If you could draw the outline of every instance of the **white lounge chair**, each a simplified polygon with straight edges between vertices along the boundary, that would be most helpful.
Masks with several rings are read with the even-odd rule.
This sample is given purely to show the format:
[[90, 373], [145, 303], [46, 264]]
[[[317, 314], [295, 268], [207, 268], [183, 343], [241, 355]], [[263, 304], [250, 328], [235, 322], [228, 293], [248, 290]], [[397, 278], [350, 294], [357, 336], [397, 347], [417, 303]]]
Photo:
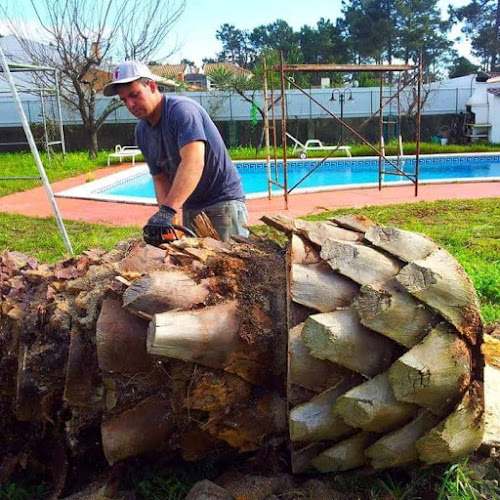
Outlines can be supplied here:
[[122, 163], [124, 158], [131, 157], [133, 166], [135, 166], [135, 157], [142, 154], [141, 150], [134, 146], [127, 146], [115, 145], [115, 152], [108, 155], [107, 162], [107, 166], [110, 167], [110, 158], [119, 158], [120, 163]]
[[297, 139], [287, 132], [286, 134], [295, 144], [292, 152], [294, 153], [298, 150], [302, 150], [301, 151], [298, 158], [304, 159], [308, 158], [307, 151], [331, 151], [333, 150], [344, 151], [348, 157], [351, 157], [350, 146], [328, 146], [323, 144], [320, 140], [312, 139], [307, 140], [305, 144], [304, 144], [297, 140]]

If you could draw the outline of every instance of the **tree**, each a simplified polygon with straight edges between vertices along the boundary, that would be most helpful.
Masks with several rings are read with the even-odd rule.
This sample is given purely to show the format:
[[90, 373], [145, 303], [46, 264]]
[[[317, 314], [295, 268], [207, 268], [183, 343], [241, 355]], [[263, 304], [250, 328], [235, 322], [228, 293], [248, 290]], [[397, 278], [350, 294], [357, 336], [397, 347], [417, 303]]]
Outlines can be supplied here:
[[[278, 52], [274, 51], [264, 50], [258, 59], [253, 75], [249, 77], [237, 74], [229, 68], [218, 68], [206, 74], [218, 90], [237, 93], [243, 99], [250, 104], [250, 112], [260, 115], [263, 124], [265, 113], [265, 109], [258, 99], [261, 94], [263, 87], [263, 60], [265, 57], [268, 68], [279, 64]], [[279, 78], [276, 72], [268, 72], [268, 82], [269, 88], [279, 89]], [[257, 147], [257, 151], [261, 148], [264, 137], [264, 125], [262, 129], [259, 143]], [[272, 104], [268, 102], [268, 110]], [[257, 120], [255, 115], [252, 120]]]
[[379, 65], [384, 59], [391, 63], [393, 58], [396, 44], [396, 21], [397, 15], [396, 2], [389, 0], [346, 0], [343, 4], [343, 11], [345, 19], [346, 34], [350, 41], [354, 53], [358, 55], [359, 60], [375, 60]]
[[483, 64], [487, 70], [493, 71], [497, 69], [499, 64], [500, 46], [500, 0], [472, 0], [469, 4], [459, 8], [454, 9], [450, 7], [450, 14], [458, 21], [464, 23], [462, 31], [471, 42], [472, 49], [474, 54], [481, 59]]
[[342, 27], [340, 23], [334, 24], [328, 19], [321, 18], [318, 22], [316, 28], [305, 25], [301, 28], [299, 35], [299, 43], [305, 63], [316, 63], [320, 64], [333, 63], [346, 63], [350, 60], [349, 45], [342, 33]]
[[216, 33], [216, 37], [222, 44], [222, 50], [218, 56], [219, 62], [229, 62], [245, 68], [250, 65], [254, 58], [254, 54], [250, 45], [248, 32], [237, 29], [234, 25], [226, 24], [222, 25]]
[[250, 40], [252, 43], [256, 52], [261, 53], [266, 49], [271, 50], [275, 50], [283, 52], [286, 61], [290, 52], [296, 50], [298, 42], [298, 34], [294, 32], [293, 28], [284, 20], [278, 19], [272, 23], [254, 28], [250, 35]]
[[437, 0], [406, 0], [397, 2], [397, 33], [400, 57], [407, 63], [418, 63], [419, 54], [423, 55], [425, 68], [428, 68], [440, 59], [451, 49], [452, 43], [446, 35], [451, 26], [451, 21], [441, 21], [440, 11], [437, 5]]
[[181, 64], [185, 64], [189, 66], [195, 66], [197, 65], [193, 61], [186, 58], [184, 58], [181, 60]]
[[117, 99], [111, 99], [103, 109], [98, 106], [97, 95], [105, 82], [109, 80], [110, 61], [133, 59], [146, 61], [164, 51], [163, 44], [173, 26], [183, 12], [186, 0], [150, 0], [146, 3], [135, 0], [123, 0], [117, 7], [112, 0], [104, 0], [91, 8], [86, 0], [30, 0], [30, 5], [40, 25], [40, 36], [46, 43], [42, 44], [35, 42], [19, 20], [26, 17], [27, 13], [7, 12], [5, 8], [0, 8], [26, 54], [33, 63], [58, 68], [62, 76], [60, 81], [62, 98], [70, 108], [79, 114], [88, 138], [89, 155], [94, 158], [98, 152], [98, 132], [109, 114], [123, 104]]
[[449, 78], [454, 78], [471, 74], [478, 72], [479, 66], [474, 64], [468, 59], [464, 57], [459, 57], [453, 61], [452, 65], [449, 66]]

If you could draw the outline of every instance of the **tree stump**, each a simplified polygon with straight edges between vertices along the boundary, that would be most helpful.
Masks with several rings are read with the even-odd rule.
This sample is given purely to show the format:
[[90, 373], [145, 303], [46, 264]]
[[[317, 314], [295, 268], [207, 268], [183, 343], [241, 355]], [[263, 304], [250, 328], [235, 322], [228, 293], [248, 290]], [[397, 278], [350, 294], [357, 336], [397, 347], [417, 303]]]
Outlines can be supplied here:
[[[448, 253], [426, 237], [391, 228], [381, 228], [365, 217], [344, 216], [322, 223], [267, 217], [264, 221], [289, 235], [287, 249], [270, 240], [254, 237], [228, 244], [209, 237], [181, 239], [161, 249], [133, 240], [121, 243], [110, 253], [90, 249], [80, 257], [46, 266], [13, 251], [0, 256], [0, 451], [0, 470], [13, 471], [20, 465], [21, 450], [28, 467], [42, 464], [39, 451], [52, 439], [52, 463], [75, 464], [90, 457], [97, 462], [120, 463], [151, 452], [178, 453], [184, 460], [198, 460], [217, 450], [229, 453], [256, 452], [289, 438], [292, 471], [341, 471], [359, 467], [387, 468], [415, 463], [448, 462], [479, 447], [484, 423], [482, 325], [476, 293], [464, 271]], [[57, 487], [70, 480], [75, 466], [61, 468]]]

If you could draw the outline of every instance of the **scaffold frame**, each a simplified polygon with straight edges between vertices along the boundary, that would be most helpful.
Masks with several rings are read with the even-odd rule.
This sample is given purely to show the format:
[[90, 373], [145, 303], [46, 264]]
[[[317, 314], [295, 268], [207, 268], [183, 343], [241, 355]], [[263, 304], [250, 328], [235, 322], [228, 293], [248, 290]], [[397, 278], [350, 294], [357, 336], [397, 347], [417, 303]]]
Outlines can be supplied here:
[[[273, 185], [281, 188], [284, 194], [285, 208], [288, 209], [288, 195], [316, 170], [350, 139], [354, 137], [371, 148], [379, 157], [378, 180], [378, 189], [382, 189], [384, 175], [397, 175], [403, 177], [412, 182], [414, 188], [415, 196], [418, 196], [419, 176], [421, 119], [422, 105], [421, 99], [422, 91], [422, 56], [417, 65], [402, 64], [380, 65], [322, 64], [286, 64], [281, 52], [279, 65], [268, 68], [264, 60], [264, 126], [265, 130], [267, 171], [268, 179], [268, 196], [271, 200]], [[380, 81], [380, 107], [358, 127], [359, 131], [378, 115], [379, 119], [379, 142], [377, 147], [372, 144], [356, 130], [335, 114], [326, 108], [307, 92], [295, 83], [294, 79], [286, 75], [291, 72], [341, 72], [348, 73], [371, 72], [378, 73]], [[286, 88], [287, 84], [303, 94], [316, 104], [329, 116], [335, 120], [350, 133], [345, 140], [341, 141], [305, 175], [290, 188], [288, 183]], [[417, 103], [415, 117], [415, 172], [411, 174], [403, 171], [401, 163], [399, 149], [396, 162], [386, 156], [383, 136], [384, 108], [396, 98], [398, 109], [398, 120], [401, 125], [400, 113], [401, 108], [399, 99], [402, 91], [411, 85], [415, 85], [417, 89]], [[274, 108], [274, 99], [269, 100], [268, 72], [278, 72], [280, 77], [281, 128], [282, 135], [281, 142], [283, 151], [282, 166], [282, 183], [278, 177], [277, 143], [276, 124], [276, 114]], [[398, 77], [398, 86], [396, 92], [389, 96], [382, 96], [384, 74], [388, 72], [397, 72], [406, 74], [403, 84]], [[269, 128], [273, 131], [274, 168], [271, 167], [271, 146]], [[269, 122], [268, 112], [270, 108], [272, 113], [272, 126]], [[390, 165], [394, 170], [386, 170], [384, 165]]]

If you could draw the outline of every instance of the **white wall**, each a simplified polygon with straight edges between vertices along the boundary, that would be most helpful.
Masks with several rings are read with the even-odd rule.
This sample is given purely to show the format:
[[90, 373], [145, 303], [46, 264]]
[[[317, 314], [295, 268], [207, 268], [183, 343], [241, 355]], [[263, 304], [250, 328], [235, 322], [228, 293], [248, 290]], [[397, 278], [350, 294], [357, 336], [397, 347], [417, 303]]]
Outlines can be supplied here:
[[[465, 104], [469, 99], [474, 89], [475, 82], [471, 83], [470, 79], [453, 84], [453, 80], [439, 84], [432, 84], [423, 111], [424, 115], [445, 114], [454, 114], [465, 110]], [[333, 89], [307, 89], [307, 94], [313, 97], [314, 101], [310, 99], [299, 90], [287, 90], [287, 119], [303, 119], [326, 118], [330, 116], [321, 106], [340, 117], [340, 105], [337, 97], [337, 102], [330, 101]], [[251, 105], [236, 93], [213, 92], [188, 92], [184, 94], [199, 102], [215, 120], [250, 120]], [[354, 102], [349, 102], [346, 95], [343, 114], [344, 118], [357, 117], [368, 117], [379, 109], [379, 87], [375, 88], [351, 88]], [[16, 110], [10, 94], [0, 94], [0, 126], [14, 126], [19, 123]], [[29, 119], [33, 123], [41, 122], [41, 110], [39, 98], [26, 94], [20, 94]], [[135, 122], [135, 118], [122, 106], [108, 117], [106, 123], [122, 123]], [[80, 124], [79, 116], [67, 109], [63, 109], [63, 120], [65, 124]], [[385, 107], [385, 113], [398, 114], [396, 101]], [[104, 109], [109, 98], [99, 97], [98, 109]], [[258, 92], [256, 95], [258, 104], [263, 104], [262, 92]], [[281, 118], [281, 108], [278, 104], [275, 109], [277, 118]], [[403, 115], [406, 99], [403, 95], [401, 99]], [[274, 93], [275, 99], [279, 93]], [[49, 100], [49, 112], [51, 107]], [[248, 92], [249, 97], [253, 94]]]

